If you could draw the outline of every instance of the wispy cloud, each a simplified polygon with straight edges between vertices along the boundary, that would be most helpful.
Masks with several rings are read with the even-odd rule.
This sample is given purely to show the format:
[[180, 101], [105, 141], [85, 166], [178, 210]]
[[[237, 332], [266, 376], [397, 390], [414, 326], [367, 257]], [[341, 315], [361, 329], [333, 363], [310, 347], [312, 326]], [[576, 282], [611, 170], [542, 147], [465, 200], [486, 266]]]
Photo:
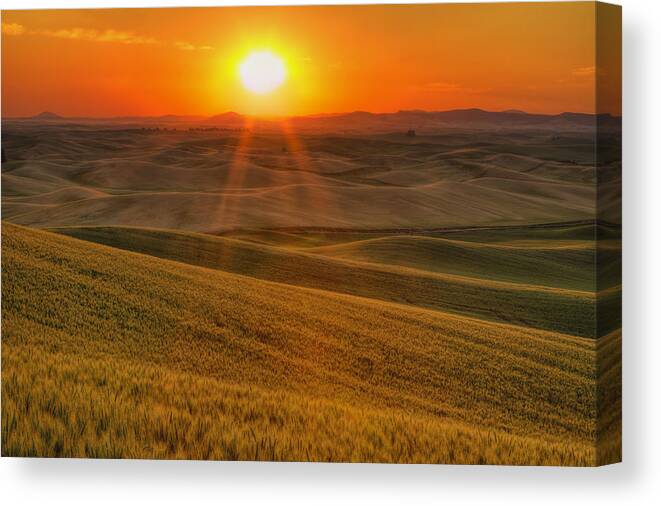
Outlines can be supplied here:
[[24, 26], [17, 23], [8, 23], [2, 22], [2, 34], [7, 35], [14, 36], [21, 35], [27, 31]]
[[579, 77], [590, 77], [595, 75], [596, 71], [596, 70], [595, 66], [588, 66], [586, 67], [582, 67], [576, 68], [572, 71], [572, 75]]
[[419, 85], [413, 86], [414, 91], [434, 93], [454, 93], [477, 94], [489, 91], [490, 90], [485, 88], [479, 89], [481, 88], [468, 87], [452, 82], [442, 82], [431, 82]]
[[198, 45], [185, 41], [176, 41], [171, 43], [149, 36], [134, 33], [134, 32], [110, 29], [102, 30], [88, 29], [76, 27], [53, 30], [30, 30], [18, 23], [2, 23], [2, 33], [5, 35], [15, 36], [24, 35], [33, 35], [54, 38], [95, 42], [110, 43], [116, 43], [130, 45], [149, 45], [170, 46], [180, 50], [193, 51], [205, 51], [212, 50], [214, 47], [207, 45]]
[[125, 44], [132, 44], [151, 45], [158, 44], [159, 40], [149, 37], [138, 35], [132, 32], [120, 31], [110, 29], [103, 31], [99, 31], [91, 29], [71, 28], [72, 29], [49, 30], [29, 32], [32, 34], [64, 39], [103, 42], [113, 42]]
[[569, 73], [555, 79], [555, 84], [573, 88], [579, 88], [583, 89], [587, 87], [594, 86], [594, 80], [598, 77], [603, 77], [605, 74], [602, 68], [593, 66], [583, 66], [570, 69]]
[[175, 47], [182, 50], [193, 51], [206, 51], [214, 49], [212, 46], [206, 45], [196, 45], [183, 41], [177, 41], [173, 43], [174, 48]]
[[444, 82], [432, 82], [421, 85], [419, 88], [425, 91], [440, 92], [444, 92], [455, 91], [461, 88], [458, 84], [454, 83]]

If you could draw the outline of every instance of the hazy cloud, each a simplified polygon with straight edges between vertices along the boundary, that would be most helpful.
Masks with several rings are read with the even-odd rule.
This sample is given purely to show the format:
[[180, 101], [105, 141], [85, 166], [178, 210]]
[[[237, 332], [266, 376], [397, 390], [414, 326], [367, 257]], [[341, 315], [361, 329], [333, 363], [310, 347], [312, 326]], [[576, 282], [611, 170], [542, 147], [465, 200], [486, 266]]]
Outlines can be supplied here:
[[484, 93], [490, 91], [490, 89], [484, 88], [483, 89], [463, 86], [459, 84], [450, 82], [431, 82], [421, 85], [413, 86], [413, 91], [436, 93], [448, 93], [455, 92], [475, 94]]
[[71, 28], [72, 29], [49, 30], [34, 32], [30, 32], [35, 34], [50, 37], [75, 40], [79, 40], [103, 42], [114, 42], [126, 44], [140, 44], [144, 45], [159, 44], [158, 40], [152, 37], [148, 37], [137, 35], [132, 32], [118, 31], [110, 29], [103, 31], [99, 31], [91, 29]]
[[207, 45], [196, 45], [183, 41], [178, 41], [173, 44], [176, 48], [189, 51], [196, 51], [200, 50], [205, 51], [212, 50], [214, 47]]
[[572, 75], [580, 77], [590, 77], [595, 75], [596, 70], [595, 66], [589, 66], [585, 67], [581, 67], [577, 68], [572, 71]]
[[20, 35], [26, 32], [26, 30], [24, 26], [17, 23], [6, 23], [2, 22], [2, 34], [7, 35]]
[[425, 91], [433, 91], [440, 92], [455, 91], [461, 88], [459, 85], [455, 83], [441, 82], [433, 82], [424, 84], [419, 88]]
[[[133, 32], [110, 29], [101, 31], [93, 29], [78, 28], [78, 27], [54, 30], [29, 30], [24, 26], [17, 23], [2, 23], [2, 33], [6, 35], [11, 35], [16, 36], [26, 34], [62, 39], [124, 44], [129, 45], [168, 45], [168, 43], [153, 37], [137, 34]], [[171, 44], [171, 46], [181, 50], [192, 51], [205, 50], [212, 50], [213, 46], [203, 45], [197, 45], [184, 41], [176, 41]]]

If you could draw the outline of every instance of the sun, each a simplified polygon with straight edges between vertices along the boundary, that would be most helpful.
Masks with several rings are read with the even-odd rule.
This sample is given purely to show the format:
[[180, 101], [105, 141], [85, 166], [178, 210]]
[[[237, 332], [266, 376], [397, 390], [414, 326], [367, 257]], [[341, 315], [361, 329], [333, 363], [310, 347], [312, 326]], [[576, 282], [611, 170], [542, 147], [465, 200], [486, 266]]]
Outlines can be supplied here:
[[249, 54], [239, 65], [239, 73], [243, 86], [250, 91], [257, 94], [265, 94], [273, 91], [283, 84], [287, 75], [285, 65], [282, 59], [270, 51], [256, 51]]

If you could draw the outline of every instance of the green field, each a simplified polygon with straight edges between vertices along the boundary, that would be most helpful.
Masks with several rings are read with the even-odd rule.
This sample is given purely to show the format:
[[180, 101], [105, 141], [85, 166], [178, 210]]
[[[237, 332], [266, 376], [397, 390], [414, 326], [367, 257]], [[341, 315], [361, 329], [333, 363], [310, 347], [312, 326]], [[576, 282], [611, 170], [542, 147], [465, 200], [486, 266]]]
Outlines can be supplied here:
[[[218, 269], [268, 280], [468, 315], [499, 322], [513, 323], [585, 336], [594, 337], [595, 299], [594, 290], [594, 272], [589, 268], [594, 262], [594, 251], [583, 244], [571, 250], [563, 249], [557, 250], [505, 249], [467, 243], [458, 245], [441, 239], [409, 238], [390, 238], [368, 241], [366, 247], [385, 242], [391, 259], [394, 255], [416, 264], [417, 268], [365, 261], [361, 258], [336, 258], [337, 250], [353, 252], [354, 243], [342, 246], [309, 250], [294, 250], [207, 235], [154, 230], [86, 227], [57, 229], [61, 233], [111, 246], [196, 265]], [[537, 265], [540, 281], [557, 287], [517, 282], [528, 272], [526, 279], [531, 280], [530, 272]], [[434, 273], [419, 267], [431, 257], [439, 260]], [[400, 242], [416, 245], [415, 250], [403, 251]], [[574, 280], [563, 282], [562, 273], [569, 279], [574, 273]], [[552, 276], [556, 268], [559, 273], [557, 277]], [[470, 271], [471, 260], [476, 269]]]

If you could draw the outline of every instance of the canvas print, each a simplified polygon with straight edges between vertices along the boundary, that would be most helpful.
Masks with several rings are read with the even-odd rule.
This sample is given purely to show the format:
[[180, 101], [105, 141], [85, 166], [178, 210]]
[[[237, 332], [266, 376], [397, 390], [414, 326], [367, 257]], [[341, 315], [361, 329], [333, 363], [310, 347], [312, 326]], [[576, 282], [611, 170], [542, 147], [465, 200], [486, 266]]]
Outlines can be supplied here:
[[101, 458], [593, 466], [621, 460], [621, 8], [596, 2], [530, 3], [50, 10], [2, 11], [2, 456]]

